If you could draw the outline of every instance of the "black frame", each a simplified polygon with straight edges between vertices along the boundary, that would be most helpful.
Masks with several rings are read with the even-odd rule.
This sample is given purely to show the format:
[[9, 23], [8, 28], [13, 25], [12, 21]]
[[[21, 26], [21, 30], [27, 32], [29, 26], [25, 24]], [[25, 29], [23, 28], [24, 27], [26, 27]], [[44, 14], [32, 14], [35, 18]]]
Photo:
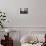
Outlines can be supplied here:
[[20, 14], [28, 14], [28, 8], [24, 8], [23, 12], [21, 7], [20, 9]]

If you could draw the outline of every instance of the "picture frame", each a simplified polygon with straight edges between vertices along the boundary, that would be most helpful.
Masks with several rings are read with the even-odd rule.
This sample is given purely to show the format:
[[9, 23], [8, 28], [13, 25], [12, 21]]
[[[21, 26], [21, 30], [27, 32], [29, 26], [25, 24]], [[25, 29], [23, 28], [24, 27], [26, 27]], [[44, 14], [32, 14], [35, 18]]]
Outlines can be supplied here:
[[28, 8], [20, 8], [20, 14], [28, 14]]

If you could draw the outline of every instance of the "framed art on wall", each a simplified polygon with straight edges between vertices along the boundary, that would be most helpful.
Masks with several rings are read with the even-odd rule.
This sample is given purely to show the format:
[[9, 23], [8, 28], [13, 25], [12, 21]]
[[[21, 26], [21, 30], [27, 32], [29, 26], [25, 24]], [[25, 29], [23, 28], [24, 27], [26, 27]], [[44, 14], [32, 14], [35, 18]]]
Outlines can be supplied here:
[[28, 8], [20, 8], [20, 14], [28, 14]]

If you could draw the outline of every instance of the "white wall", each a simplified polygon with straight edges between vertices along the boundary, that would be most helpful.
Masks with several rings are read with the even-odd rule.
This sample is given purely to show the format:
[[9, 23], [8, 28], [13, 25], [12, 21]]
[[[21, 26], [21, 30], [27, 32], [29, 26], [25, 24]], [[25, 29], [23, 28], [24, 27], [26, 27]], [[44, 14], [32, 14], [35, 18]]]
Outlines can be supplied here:
[[34, 2], [33, 1], [34, 4], [32, 6], [32, 26], [38, 26], [43, 27], [41, 26], [45, 27], [44, 26], [46, 27], [46, 20], [45, 22], [46, 18], [46, 4], [45, 6], [46, 2], [45, 4], [46, 0], [33, 0]]
[[[6, 13], [8, 20], [7, 24], [5, 25], [8, 27], [46, 27], [46, 0], [0, 0], [0, 9], [6, 12]], [[29, 9], [29, 13], [26, 15], [21, 14], [23, 15], [21, 15], [19, 11], [20, 11], [20, 8], [28, 8]]]

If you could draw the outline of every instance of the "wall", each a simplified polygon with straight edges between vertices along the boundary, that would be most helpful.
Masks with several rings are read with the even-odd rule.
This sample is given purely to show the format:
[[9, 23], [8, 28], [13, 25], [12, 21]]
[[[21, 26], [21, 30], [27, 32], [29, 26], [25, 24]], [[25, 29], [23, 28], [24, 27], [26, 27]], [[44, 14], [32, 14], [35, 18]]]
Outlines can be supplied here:
[[[6, 25], [8, 27], [46, 27], [46, 7], [45, 3], [46, 5], [46, 0], [6, 0], [8, 1], [4, 0], [0, 0], [0, 8], [1, 10], [6, 12], [7, 17], [8, 21]], [[29, 9], [29, 13], [26, 15], [21, 14], [23, 15], [21, 15], [19, 11], [20, 11], [20, 8], [28, 8]]]

